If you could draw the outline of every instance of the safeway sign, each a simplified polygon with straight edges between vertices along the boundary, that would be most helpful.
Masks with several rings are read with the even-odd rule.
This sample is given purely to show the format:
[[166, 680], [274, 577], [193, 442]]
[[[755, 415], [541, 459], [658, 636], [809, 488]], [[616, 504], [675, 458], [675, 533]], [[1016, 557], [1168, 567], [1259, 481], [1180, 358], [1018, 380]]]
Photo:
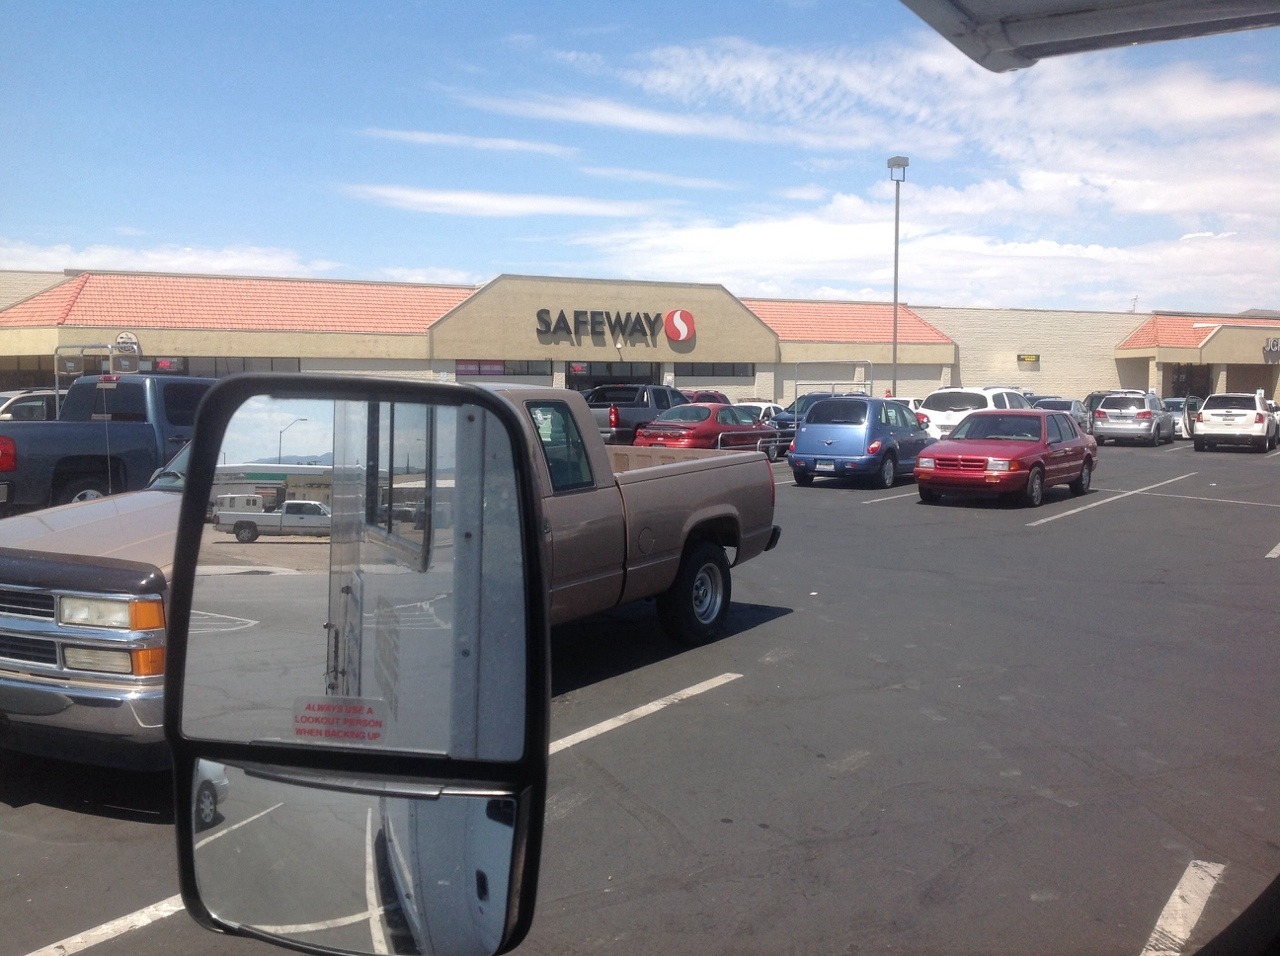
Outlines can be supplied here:
[[696, 320], [687, 308], [653, 312], [594, 310], [560, 310], [556, 313], [544, 308], [536, 312], [537, 334], [543, 341], [568, 340], [579, 342], [585, 338], [597, 339], [601, 345], [624, 345], [639, 341], [649, 345], [653, 345], [661, 332], [672, 343], [690, 342], [696, 336]]

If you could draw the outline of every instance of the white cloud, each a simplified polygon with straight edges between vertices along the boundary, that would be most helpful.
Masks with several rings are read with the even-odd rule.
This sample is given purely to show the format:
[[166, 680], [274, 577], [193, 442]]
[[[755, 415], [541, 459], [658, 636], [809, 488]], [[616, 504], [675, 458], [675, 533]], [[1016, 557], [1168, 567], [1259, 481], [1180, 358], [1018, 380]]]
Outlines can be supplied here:
[[434, 132], [369, 128], [362, 131], [364, 136], [405, 142], [420, 145], [456, 147], [485, 151], [524, 152], [567, 158], [577, 155], [578, 149], [551, 143], [507, 138], [480, 137]]
[[682, 176], [652, 171], [609, 167], [582, 167], [580, 171], [588, 175], [612, 180], [651, 184], [697, 190], [726, 190], [734, 188], [728, 184], [718, 180]]
[[96, 244], [81, 248], [66, 244], [43, 246], [0, 238], [0, 268], [17, 270], [60, 271], [68, 268], [201, 274], [263, 275], [308, 277], [332, 273], [340, 264], [323, 260], [302, 260], [294, 250], [248, 246], [215, 249], [189, 246], [166, 245], [144, 248]]
[[379, 276], [387, 281], [424, 284], [464, 285], [469, 286], [480, 285], [492, 278], [492, 276], [480, 276], [472, 272], [457, 269], [422, 267], [424, 268], [401, 267], [382, 269]]
[[420, 212], [473, 217], [579, 216], [616, 218], [630, 218], [651, 215], [657, 210], [655, 204], [638, 202], [604, 200], [586, 197], [505, 193], [456, 190], [439, 190], [387, 185], [352, 185], [346, 189], [350, 195], [386, 206]]

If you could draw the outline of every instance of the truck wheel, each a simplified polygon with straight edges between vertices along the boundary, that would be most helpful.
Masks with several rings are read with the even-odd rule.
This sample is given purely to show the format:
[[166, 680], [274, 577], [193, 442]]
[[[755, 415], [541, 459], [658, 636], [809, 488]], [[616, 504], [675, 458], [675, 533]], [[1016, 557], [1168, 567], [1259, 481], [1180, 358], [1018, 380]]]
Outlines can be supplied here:
[[86, 477], [69, 481], [60, 487], [54, 503], [58, 505], [101, 498], [107, 496], [107, 487], [104, 479], [93, 477]]
[[807, 487], [812, 485], [813, 481], [813, 476], [806, 472], [802, 472], [797, 470], [793, 470], [793, 476], [794, 484], [801, 487]]
[[238, 542], [243, 543], [250, 543], [254, 541], [258, 538], [259, 534], [257, 526], [251, 523], [246, 522], [236, 526], [234, 530], [235, 536]]
[[675, 579], [669, 589], [657, 597], [657, 610], [662, 627], [674, 638], [687, 646], [701, 646], [716, 637], [725, 626], [731, 599], [731, 580], [729, 563], [721, 547], [706, 541], [693, 545], [685, 552]]

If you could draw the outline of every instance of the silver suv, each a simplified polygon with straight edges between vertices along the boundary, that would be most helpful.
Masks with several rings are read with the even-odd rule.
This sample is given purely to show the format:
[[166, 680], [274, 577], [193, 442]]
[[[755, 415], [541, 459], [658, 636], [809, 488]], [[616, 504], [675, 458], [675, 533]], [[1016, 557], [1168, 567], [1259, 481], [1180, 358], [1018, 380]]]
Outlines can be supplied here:
[[1165, 441], [1172, 443], [1175, 439], [1173, 415], [1166, 409], [1162, 399], [1153, 392], [1136, 390], [1123, 390], [1110, 393], [1103, 397], [1093, 415], [1093, 433], [1100, 446], [1107, 440], [1143, 442], [1155, 446]]

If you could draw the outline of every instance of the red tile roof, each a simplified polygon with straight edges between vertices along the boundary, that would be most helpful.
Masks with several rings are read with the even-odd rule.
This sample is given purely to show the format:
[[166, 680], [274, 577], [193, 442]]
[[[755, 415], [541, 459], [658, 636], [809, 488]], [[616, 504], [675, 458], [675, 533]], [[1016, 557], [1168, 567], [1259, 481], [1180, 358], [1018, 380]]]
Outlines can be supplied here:
[[70, 326], [263, 331], [339, 332], [361, 334], [420, 334], [476, 291], [475, 287], [260, 278], [105, 273], [83, 273], [0, 313], [0, 327]]
[[1183, 315], [1154, 314], [1118, 345], [1116, 350], [1140, 350], [1156, 348], [1201, 348], [1217, 330], [1225, 326], [1268, 328], [1280, 330], [1280, 318], [1255, 318], [1239, 316], [1207, 315]]
[[[893, 304], [842, 302], [837, 301], [742, 299], [742, 303], [755, 314], [785, 342], [857, 342], [884, 343], [893, 341]], [[926, 322], [904, 305], [898, 304], [898, 342], [915, 344], [953, 344], [951, 339]]]

